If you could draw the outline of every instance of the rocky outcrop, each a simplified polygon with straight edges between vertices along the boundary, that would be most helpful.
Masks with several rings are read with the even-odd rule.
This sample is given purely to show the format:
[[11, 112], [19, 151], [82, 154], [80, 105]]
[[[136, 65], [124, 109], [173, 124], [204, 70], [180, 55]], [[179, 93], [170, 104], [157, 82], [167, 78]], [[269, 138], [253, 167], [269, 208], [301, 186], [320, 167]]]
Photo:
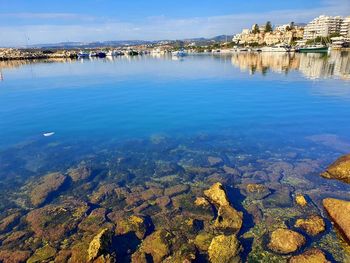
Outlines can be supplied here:
[[164, 195], [167, 196], [171, 197], [182, 194], [182, 193], [186, 193], [190, 188], [188, 185], [182, 184], [184, 185], [177, 185], [169, 187], [164, 190]]
[[300, 206], [304, 207], [307, 206], [308, 203], [307, 202], [306, 197], [305, 199], [304, 195], [300, 194], [297, 194], [295, 198], [296, 203]]
[[21, 215], [19, 212], [14, 212], [16, 213], [11, 214], [4, 218], [0, 221], [0, 233], [3, 232], [5, 232], [9, 230], [13, 227], [16, 223], [20, 219]]
[[232, 263], [236, 263], [241, 262], [241, 259], [239, 253], [240, 253], [242, 249], [240, 244], [236, 236], [234, 235], [224, 236], [226, 235], [220, 235], [213, 238], [209, 247], [208, 250], [209, 259], [211, 263], [225, 263], [229, 262]]
[[323, 205], [332, 220], [339, 228], [344, 234], [347, 239], [348, 243], [350, 243], [350, 201], [341, 200], [332, 198], [327, 198], [323, 200]]
[[305, 219], [298, 219], [295, 224], [294, 226], [302, 229], [312, 236], [315, 236], [325, 231], [325, 228], [326, 226], [324, 221], [323, 218], [317, 215], [313, 215]]
[[328, 167], [326, 171], [320, 175], [322, 176], [322, 177], [330, 179], [334, 179], [342, 181], [346, 183], [350, 184], [350, 154], [342, 157], [341, 157]]
[[284, 254], [288, 254], [294, 252], [303, 246], [306, 242], [306, 240], [304, 236], [294, 231], [286, 229], [279, 228], [271, 233], [270, 240], [268, 244], [268, 248], [277, 253]]
[[250, 198], [253, 199], [259, 200], [264, 198], [270, 194], [272, 194], [271, 193], [270, 189], [266, 186], [261, 184], [247, 184], [243, 190], [243, 194], [244, 194]]
[[43, 177], [39, 182], [32, 190], [30, 194], [30, 198], [33, 205], [36, 206], [42, 205], [50, 195], [54, 194], [64, 183], [66, 179], [66, 176], [65, 176], [60, 173], [52, 173]]
[[89, 245], [88, 252], [88, 261], [92, 261], [96, 259], [100, 256], [107, 252], [111, 243], [112, 239], [112, 234], [108, 228], [101, 230], [92, 240]]
[[203, 251], [207, 251], [210, 245], [212, 240], [214, 237], [214, 235], [210, 233], [206, 232], [200, 232], [195, 238], [194, 243], [199, 250]]
[[233, 208], [230, 204], [229, 200], [225, 191], [221, 183], [216, 183], [209, 189], [204, 191], [204, 195], [208, 198], [210, 202], [214, 204], [218, 210], [218, 213], [214, 223], [214, 227], [221, 230], [229, 230], [236, 233], [240, 230], [243, 222], [243, 216], [242, 212], [239, 212]]
[[288, 262], [289, 263], [329, 263], [331, 262], [327, 260], [325, 255], [323, 251], [319, 249], [313, 248], [315, 249], [310, 249], [303, 253], [299, 255], [291, 257]]
[[82, 164], [80, 164], [77, 168], [69, 170], [68, 174], [71, 178], [73, 182], [75, 182], [88, 179], [92, 174], [92, 170], [89, 166]]
[[222, 184], [218, 182], [213, 185], [212, 185], [210, 189], [204, 191], [204, 195], [213, 203], [217, 206], [219, 207], [222, 206], [230, 205], [228, 198]]

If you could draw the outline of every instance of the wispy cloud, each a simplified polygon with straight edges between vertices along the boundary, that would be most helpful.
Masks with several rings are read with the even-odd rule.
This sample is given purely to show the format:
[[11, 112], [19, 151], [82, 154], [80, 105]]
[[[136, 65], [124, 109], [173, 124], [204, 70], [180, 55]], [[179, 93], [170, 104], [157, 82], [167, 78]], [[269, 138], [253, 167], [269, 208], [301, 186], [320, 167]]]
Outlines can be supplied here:
[[[29, 21], [27, 25], [7, 26], [0, 26], [0, 46], [19, 45], [43, 43], [69, 41], [96, 41], [126, 39], [142, 39], [147, 40], [156, 39], [177, 39], [195, 37], [208, 37], [223, 34], [231, 34], [239, 32], [243, 28], [249, 27], [254, 23], [263, 23], [270, 19], [275, 25], [292, 21], [299, 22], [307, 22], [320, 14], [335, 15], [350, 15], [350, 2], [347, 0], [324, 0], [323, 5], [312, 9], [297, 9], [280, 10], [258, 13], [248, 13], [220, 16], [181, 18], [176, 19], [164, 16], [148, 17], [139, 21], [121, 22], [114, 18], [106, 17], [108, 18], [70, 13], [32, 13], [0, 14], [0, 19], [5, 16], [14, 18], [25, 19]], [[44, 21], [54, 19], [65, 21], [65, 23], [48, 24]], [[42, 24], [30, 24], [30, 19], [38, 19], [43, 21]]]

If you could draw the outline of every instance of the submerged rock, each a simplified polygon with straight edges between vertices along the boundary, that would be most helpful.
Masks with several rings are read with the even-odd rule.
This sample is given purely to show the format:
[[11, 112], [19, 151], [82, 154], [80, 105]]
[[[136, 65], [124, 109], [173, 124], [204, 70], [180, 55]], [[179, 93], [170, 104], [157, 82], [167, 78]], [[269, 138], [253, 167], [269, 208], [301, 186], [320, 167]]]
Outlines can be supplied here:
[[164, 191], [164, 195], [167, 196], [171, 197], [185, 193], [190, 189], [189, 185], [184, 184], [180, 184], [180, 185], [171, 186], [171, 187], [165, 189]]
[[329, 166], [325, 172], [321, 174], [322, 177], [330, 179], [336, 179], [344, 182], [350, 184], [350, 154], [342, 157], [341, 157], [332, 164]]
[[345, 235], [347, 239], [348, 243], [350, 243], [350, 201], [341, 200], [332, 198], [327, 198], [323, 200], [323, 205], [332, 220], [340, 229]]
[[44, 203], [50, 195], [54, 194], [64, 183], [67, 177], [66, 176], [61, 174], [62, 173], [52, 173], [43, 177], [39, 182], [33, 189], [30, 194], [30, 197], [31, 201], [34, 206], [38, 206]]
[[210, 233], [206, 232], [200, 232], [195, 238], [194, 243], [199, 250], [203, 251], [207, 251], [210, 245], [212, 240], [214, 237], [214, 235]]
[[47, 245], [43, 247], [36, 250], [34, 254], [27, 260], [27, 263], [34, 263], [45, 262], [49, 262], [54, 259], [54, 258], [56, 254], [56, 249], [50, 246], [51, 245]]
[[237, 211], [232, 207], [230, 205], [226, 205], [224, 206], [220, 206], [218, 210], [218, 214], [216, 219], [214, 223], [214, 227], [223, 230], [228, 230], [236, 233], [241, 229], [243, 222], [243, 215], [242, 213]]
[[73, 169], [70, 169], [68, 172], [68, 174], [71, 178], [73, 182], [75, 182], [88, 179], [92, 174], [92, 170], [89, 166], [82, 164], [80, 164], [77, 168]]
[[146, 222], [146, 218], [139, 216], [133, 215], [129, 217], [130, 218], [119, 220], [121, 221], [117, 222], [116, 233], [118, 235], [122, 235], [126, 234], [130, 232], [135, 232], [136, 236], [140, 239], [143, 239], [148, 231], [150, 227], [150, 224]]
[[68, 200], [63, 203], [56, 205], [48, 205], [38, 209], [36, 209], [28, 213], [26, 219], [36, 236], [50, 241], [55, 241], [59, 240], [68, 233], [73, 230], [84, 216], [88, 209], [89, 208], [87, 204], [83, 202], [72, 200]]
[[268, 244], [269, 249], [277, 253], [284, 254], [288, 254], [294, 252], [303, 246], [306, 242], [306, 240], [304, 236], [294, 231], [280, 228], [274, 231], [273, 231], [270, 237], [270, 240]]
[[313, 215], [305, 219], [298, 219], [295, 224], [294, 226], [300, 228], [304, 230], [310, 235], [315, 236], [325, 231], [325, 226], [326, 226], [324, 221], [323, 218], [317, 215]]
[[215, 166], [219, 165], [223, 163], [223, 160], [219, 157], [209, 156], [208, 158], [208, 162], [210, 166]]
[[171, 251], [171, 240], [173, 236], [169, 231], [162, 229], [156, 231], [150, 235], [145, 238], [141, 245], [140, 251], [135, 253], [143, 253], [151, 255], [154, 263], [159, 263], [163, 261], [166, 257], [170, 255]]
[[213, 238], [209, 247], [208, 250], [209, 259], [211, 263], [236, 263], [241, 262], [241, 259], [239, 253], [240, 253], [242, 249], [240, 244], [236, 236], [237, 235], [231, 235], [227, 236], [223, 235], [220, 235]]
[[291, 257], [289, 260], [289, 263], [329, 263], [331, 262], [327, 260], [325, 255], [322, 250], [314, 248], [312, 249], [310, 249], [303, 253], [299, 255]]
[[97, 258], [107, 252], [112, 240], [111, 236], [113, 236], [108, 228], [104, 229], [93, 238], [89, 245], [88, 252], [88, 261], [91, 261]]
[[203, 197], [197, 197], [194, 202], [195, 205], [201, 207], [206, 207], [210, 206], [210, 203]]
[[0, 233], [3, 232], [5, 232], [11, 229], [16, 223], [20, 219], [21, 215], [19, 212], [16, 212], [4, 218], [0, 221]]
[[16, 250], [12, 251], [8, 250], [0, 250], [0, 262], [7, 263], [19, 263], [26, 262], [26, 261], [30, 256], [30, 251], [26, 251]]
[[247, 184], [243, 192], [243, 194], [244, 194], [253, 199], [259, 200], [264, 198], [270, 194], [271, 194], [271, 192], [269, 188], [264, 185], [260, 184]]

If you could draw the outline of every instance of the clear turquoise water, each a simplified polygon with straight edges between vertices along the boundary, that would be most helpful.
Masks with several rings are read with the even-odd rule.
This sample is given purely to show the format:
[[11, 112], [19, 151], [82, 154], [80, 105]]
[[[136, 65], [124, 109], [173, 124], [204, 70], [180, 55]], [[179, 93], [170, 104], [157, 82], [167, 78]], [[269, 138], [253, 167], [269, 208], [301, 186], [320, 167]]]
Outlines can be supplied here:
[[[318, 134], [333, 134], [341, 137], [345, 140], [350, 140], [350, 89], [350, 82], [332, 74], [324, 76], [321, 71], [318, 79], [309, 79], [300, 69], [290, 68], [288, 73], [280, 72], [271, 67], [265, 75], [257, 72], [252, 76], [230, 57], [192, 56], [176, 62], [170, 58], [160, 58], [142, 57], [129, 59], [72, 61], [65, 63], [38, 63], [23, 65], [16, 68], [3, 68], [4, 80], [0, 82], [0, 144], [3, 149], [15, 143], [41, 138], [44, 132], [55, 132], [55, 140], [104, 139], [117, 139], [143, 137], [163, 133], [169, 135], [184, 135], [188, 136], [202, 132], [213, 134], [225, 133], [245, 137], [248, 143], [262, 139], [267, 139], [277, 146], [289, 140], [300, 141], [307, 136]], [[328, 59], [315, 57], [312, 62], [316, 65], [319, 60], [323, 61]], [[272, 56], [268, 60], [280, 59]]]

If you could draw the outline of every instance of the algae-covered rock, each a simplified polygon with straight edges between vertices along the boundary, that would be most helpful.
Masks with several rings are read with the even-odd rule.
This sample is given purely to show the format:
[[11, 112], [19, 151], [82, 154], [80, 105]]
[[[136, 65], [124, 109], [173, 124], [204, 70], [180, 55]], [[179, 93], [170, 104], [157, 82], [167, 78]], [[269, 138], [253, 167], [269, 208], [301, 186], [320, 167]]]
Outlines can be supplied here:
[[322, 176], [322, 177], [330, 179], [334, 179], [342, 181], [346, 183], [350, 184], [350, 154], [341, 157], [328, 167], [326, 171], [320, 175]]
[[105, 229], [101, 230], [92, 240], [89, 245], [88, 252], [88, 261], [91, 261], [97, 258], [107, 252], [110, 245], [112, 241], [112, 235], [109, 229]]
[[86, 203], [74, 200], [67, 200], [61, 204], [53, 205], [47, 205], [41, 208], [32, 211], [28, 213], [26, 219], [36, 236], [40, 237], [46, 240], [53, 241], [61, 240], [60, 239], [75, 228], [87, 211], [89, 207]]
[[185, 193], [190, 189], [189, 185], [184, 184], [180, 184], [180, 185], [171, 186], [171, 187], [165, 189], [164, 191], [164, 195], [171, 197]]
[[21, 216], [22, 215], [18, 212], [14, 212], [16, 213], [11, 214], [4, 218], [0, 221], [0, 233], [3, 232], [9, 231], [16, 223], [20, 218]]
[[43, 247], [36, 250], [34, 254], [27, 260], [27, 263], [33, 263], [46, 262], [50, 262], [55, 257], [56, 253], [56, 249], [50, 246], [51, 245], [47, 245]]
[[220, 206], [218, 210], [218, 214], [216, 219], [214, 223], [214, 227], [223, 230], [229, 230], [236, 233], [237, 232], [241, 229], [243, 222], [243, 216], [242, 212], [239, 212], [229, 205], [224, 205], [226, 206]]
[[26, 262], [26, 261], [30, 256], [30, 251], [26, 251], [16, 250], [13, 251], [9, 250], [0, 250], [0, 262], [5, 263], [19, 263]]
[[201, 232], [195, 237], [194, 242], [194, 243], [199, 250], [203, 251], [207, 251], [210, 245], [212, 240], [214, 237], [214, 235], [210, 233], [206, 232]]
[[140, 239], [143, 239], [145, 236], [150, 227], [150, 225], [143, 216], [131, 215], [129, 218], [123, 219], [118, 222], [117, 221], [116, 234], [118, 235], [122, 235], [131, 232], [135, 232], [136, 236]]
[[268, 246], [271, 250], [277, 253], [284, 254], [286, 254], [294, 252], [303, 246], [306, 242], [306, 240], [304, 236], [294, 231], [280, 228], [272, 232]]
[[305, 219], [297, 219], [295, 226], [304, 230], [310, 235], [315, 236], [325, 231], [325, 226], [326, 226], [324, 221], [323, 218], [317, 215], [311, 215], [311, 216]]
[[229, 201], [223, 186], [221, 183], [217, 182], [210, 187], [210, 189], [204, 191], [204, 195], [213, 203], [218, 206], [223, 206], [230, 205]]
[[98, 208], [96, 209], [95, 209], [85, 218], [82, 221], [78, 226], [79, 229], [84, 231], [87, 232], [95, 233], [99, 231], [100, 229], [105, 228], [112, 228], [112, 227], [111, 223], [107, 222], [106, 221], [106, 209], [104, 208]]
[[30, 194], [30, 197], [31, 201], [34, 206], [38, 206], [44, 203], [50, 195], [54, 194], [64, 183], [67, 177], [66, 176], [61, 174], [62, 173], [52, 173], [43, 177], [39, 182], [33, 189]]
[[348, 243], [350, 243], [350, 201], [341, 200], [332, 198], [327, 198], [323, 200], [323, 205], [332, 220], [340, 229], [344, 234], [347, 239]]
[[143, 252], [152, 256], [153, 262], [156, 263], [162, 262], [166, 257], [170, 255], [171, 251], [171, 240], [173, 236], [169, 231], [162, 229], [156, 231], [144, 239], [141, 245], [141, 252]]
[[209, 259], [211, 263], [236, 263], [241, 262], [241, 259], [239, 253], [240, 253], [242, 249], [240, 244], [236, 236], [237, 235], [231, 235], [227, 236], [223, 235], [220, 235], [213, 238], [209, 247], [208, 250]]
[[327, 260], [325, 255], [323, 251], [319, 249], [313, 248], [314, 249], [310, 249], [299, 255], [291, 257], [288, 262], [289, 263], [329, 263], [331, 262]]

